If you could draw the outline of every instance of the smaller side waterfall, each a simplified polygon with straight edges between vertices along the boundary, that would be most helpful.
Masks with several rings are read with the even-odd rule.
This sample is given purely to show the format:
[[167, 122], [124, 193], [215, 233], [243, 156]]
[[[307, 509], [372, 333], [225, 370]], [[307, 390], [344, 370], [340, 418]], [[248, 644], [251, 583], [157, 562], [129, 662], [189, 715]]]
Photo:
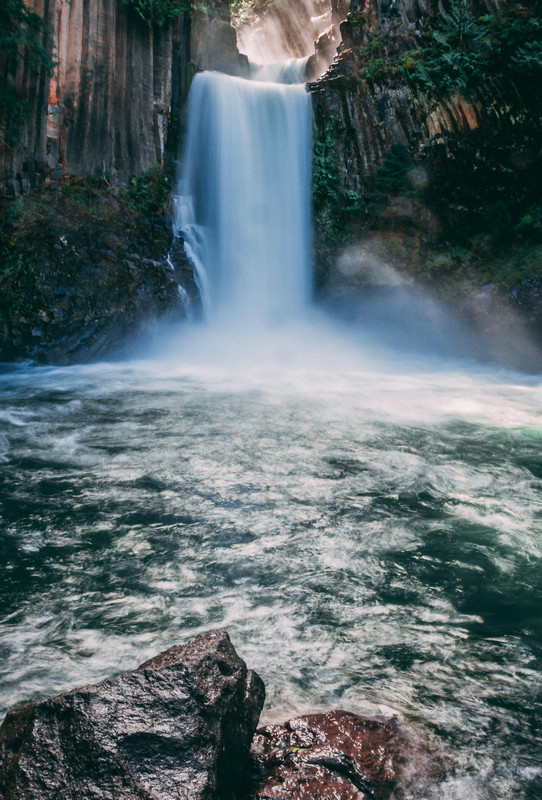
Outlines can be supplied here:
[[[203, 72], [195, 76], [189, 96], [187, 133], [176, 205], [176, 228], [183, 232], [187, 253], [194, 263], [206, 318], [212, 323], [264, 324], [297, 316], [309, 303], [311, 292], [311, 153], [312, 119], [310, 98], [303, 85], [286, 85], [287, 81], [302, 80], [303, 65], [295, 62], [289, 66], [257, 68], [254, 81], [212, 72]], [[271, 82], [271, 77], [284, 83]]]

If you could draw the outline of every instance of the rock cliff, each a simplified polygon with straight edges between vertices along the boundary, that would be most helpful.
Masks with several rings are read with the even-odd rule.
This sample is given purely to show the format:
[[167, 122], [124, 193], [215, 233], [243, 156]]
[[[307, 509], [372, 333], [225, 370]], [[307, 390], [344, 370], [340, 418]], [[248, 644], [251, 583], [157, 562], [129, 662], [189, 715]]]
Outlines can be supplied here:
[[190, 263], [172, 235], [170, 198], [183, 130], [183, 109], [193, 74], [199, 69], [216, 69], [234, 74], [246, 74], [248, 60], [239, 54], [230, 17], [229, 0], [205, 0], [189, 13], [181, 13], [166, 25], [147, 21], [137, 14], [136, 3], [120, 0], [29, 0], [29, 5], [45, 21], [52, 40], [41, 44], [53, 49], [58, 64], [50, 78], [44, 68], [30, 69], [23, 49], [15, 56], [0, 52], [0, 77], [20, 93], [31, 108], [15, 142], [9, 137], [10, 112], [0, 117], [0, 360], [30, 359], [43, 363], [72, 363], [106, 356], [160, 317], [184, 318], [187, 300], [179, 295], [179, 281], [192, 301], [197, 293]]
[[156, 162], [162, 162], [166, 153], [175, 159], [178, 153], [179, 123], [191, 78], [197, 68], [212, 68], [230, 72], [242, 72], [246, 61], [237, 52], [235, 31], [229, 24], [229, 0], [206, 0], [198, 6], [199, 12], [183, 13], [166, 25], [151, 24], [140, 17], [132, 5], [116, 0], [30, 0], [30, 6], [48, 22], [57, 65], [51, 79], [41, 70], [35, 72], [27, 68], [24, 58], [4, 60], [0, 68], [12, 75], [13, 84], [27, 98], [32, 111], [16, 144], [10, 143], [0, 126], [0, 188], [5, 193], [18, 195], [42, 184], [47, 176], [77, 175], [84, 177], [98, 173], [117, 183], [124, 183]]
[[[491, 0], [424, 0], [352, 0], [340, 25], [341, 41], [336, 59], [323, 77], [309, 84], [314, 103], [315, 127], [314, 186], [318, 288], [325, 293], [356, 293], [391, 274], [395, 283], [398, 273], [407, 284], [420, 283], [462, 308], [472, 322], [488, 315], [473, 309], [481, 286], [492, 283], [502, 288], [508, 317], [524, 317], [517, 303], [518, 285], [542, 272], [542, 139], [539, 122], [542, 106], [537, 86], [542, 76], [540, 2], [536, 1], [502, 3]], [[542, 308], [531, 302], [527, 333], [542, 342]]]

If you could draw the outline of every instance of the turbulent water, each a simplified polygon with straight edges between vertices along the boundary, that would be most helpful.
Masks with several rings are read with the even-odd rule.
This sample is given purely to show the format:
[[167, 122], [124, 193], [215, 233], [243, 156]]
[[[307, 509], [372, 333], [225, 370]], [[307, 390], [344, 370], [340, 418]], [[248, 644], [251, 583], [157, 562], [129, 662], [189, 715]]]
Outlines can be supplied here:
[[[440, 357], [415, 356], [416, 335], [407, 357], [407, 328], [398, 327], [401, 349], [383, 349], [382, 314], [390, 332], [397, 312], [382, 308], [373, 335], [362, 325], [345, 332], [307, 310], [310, 237], [305, 155], [309, 139], [304, 88], [197, 75], [193, 100], [205, 126], [188, 132], [195, 171], [186, 173], [178, 205], [214, 326], [163, 331], [157, 347], [135, 360], [68, 368], [4, 367], [0, 400], [1, 561], [0, 566], [0, 705], [2, 709], [130, 669], [161, 650], [213, 627], [227, 628], [241, 656], [264, 677], [267, 688], [266, 719], [284, 719], [300, 711], [335, 708], [401, 717], [406, 727], [427, 743], [442, 771], [419, 775], [411, 800], [539, 800], [542, 796], [542, 379]], [[292, 182], [280, 208], [263, 204], [266, 185], [275, 201], [285, 193], [285, 182]], [[244, 123], [233, 128], [228, 112], [233, 104]], [[246, 154], [250, 171], [228, 162]], [[250, 126], [257, 128], [255, 142], [245, 139]], [[287, 141], [281, 134], [283, 124], [292, 129]], [[442, 335], [442, 316], [433, 322]]]
[[[59, 369], [7, 368], [2, 377], [2, 519], [0, 704], [4, 708], [131, 668], [158, 651], [212, 627], [226, 627], [241, 655], [265, 678], [268, 694], [266, 713], [277, 719], [305, 709], [339, 707], [355, 711], [397, 713], [444, 755], [449, 778], [429, 796], [452, 798], [541, 798], [542, 790], [540, 710], [542, 653], [542, 385], [538, 380], [452, 363], [428, 363], [369, 356], [357, 341], [342, 341], [316, 326], [289, 330], [244, 348], [237, 340], [214, 342], [192, 332], [172, 344], [171, 358]], [[190, 360], [173, 355], [178, 346], [191, 354]]]

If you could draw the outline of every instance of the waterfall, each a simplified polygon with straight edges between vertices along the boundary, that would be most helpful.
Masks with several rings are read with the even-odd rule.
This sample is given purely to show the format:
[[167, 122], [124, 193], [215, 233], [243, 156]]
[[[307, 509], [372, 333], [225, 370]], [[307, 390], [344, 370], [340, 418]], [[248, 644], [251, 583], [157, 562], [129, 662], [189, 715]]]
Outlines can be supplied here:
[[309, 303], [311, 292], [311, 153], [312, 121], [310, 97], [301, 83], [304, 63], [295, 62], [287, 66], [255, 68], [253, 81], [210, 71], [198, 73], [193, 80], [188, 103], [188, 127], [176, 200], [176, 230], [183, 232], [187, 253], [193, 262], [206, 318], [211, 323], [264, 325], [296, 317]]

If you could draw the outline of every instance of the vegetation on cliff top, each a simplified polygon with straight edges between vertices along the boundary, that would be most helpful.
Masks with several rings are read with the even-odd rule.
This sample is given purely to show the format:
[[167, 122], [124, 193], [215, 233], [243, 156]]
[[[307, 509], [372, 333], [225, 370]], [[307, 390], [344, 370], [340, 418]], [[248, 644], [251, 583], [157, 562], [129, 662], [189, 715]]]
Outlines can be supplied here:
[[[364, 69], [365, 77], [371, 80], [382, 80], [403, 75], [420, 88], [433, 92], [442, 97], [456, 93], [468, 96], [485, 82], [498, 76], [526, 85], [534, 86], [542, 77], [542, 20], [535, 9], [516, 5], [481, 16], [476, 15], [467, 0], [452, 0], [447, 11], [437, 18], [430, 33], [419, 34], [419, 46], [409, 49], [405, 48], [405, 37], [397, 34], [393, 25], [370, 32], [359, 49], [359, 57]], [[351, 15], [351, 21], [356, 21], [356, 15]]]
[[154, 24], [162, 26], [167, 24], [176, 18], [182, 13], [186, 13], [190, 11], [193, 5], [192, 0], [122, 0], [123, 3], [132, 7], [143, 20], [150, 24]]

